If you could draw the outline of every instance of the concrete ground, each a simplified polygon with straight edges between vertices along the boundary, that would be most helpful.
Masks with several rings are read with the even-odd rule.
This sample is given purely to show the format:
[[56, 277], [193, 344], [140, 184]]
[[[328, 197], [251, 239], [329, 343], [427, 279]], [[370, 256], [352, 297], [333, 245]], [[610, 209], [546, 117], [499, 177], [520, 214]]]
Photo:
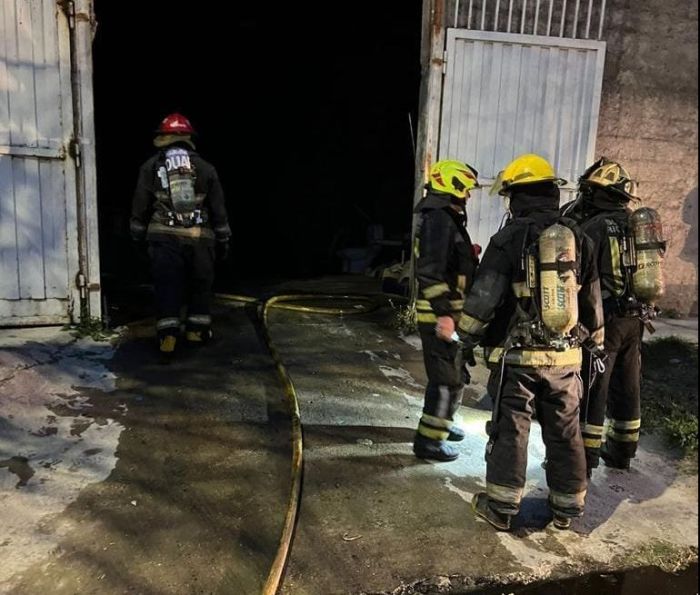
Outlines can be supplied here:
[[[281, 390], [247, 307], [219, 306], [216, 313], [219, 340], [204, 349], [185, 352], [170, 366], [161, 365], [153, 353], [152, 332], [147, 322], [123, 331], [116, 345], [75, 338], [57, 329], [0, 330], [0, 574], [0, 592], [29, 594], [50, 593], [259, 593], [276, 549], [288, 495], [290, 450]], [[537, 423], [532, 427], [527, 492], [517, 529], [511, 534], [497, 533], [470, 513], [468, 501], [484, 484], [484, 423], [489, 415], [485, 368], [476, 367], [460, 413], [467, 435], [457, 462], [437, 464], [419, 461], [411, 454], [411, 442], [420, 412], [425, 378], [417, 336], [404, 336], [391, 325], [393, 312], [388, 307], [368, 315], [339, 317], [283, 311], [272, 312], [269, 331], [296, 384], [304, 427], [305, 461], [301, 511], [281, 593], [286, 595], [460, 593], [476, 586], [570, 576], [597, 570], [697, 558], [697, 475], [690, 475], [653, 435], [643, 437], [640, 453], [630, 473], [598, 468], [590, 485], [586, 514], [570, 532], [559, 532], [549, 525], [542, 460], [544, 453]], [[323, 292], [376, 291], [374, 284], [361, 278], [324, 281]], [[315, 281], [274, 287], [276, 293], [320, 288]], [[672, 335], [683, 321], [668, 321]], [[689, 324], [697, 338], [697, 321]]]

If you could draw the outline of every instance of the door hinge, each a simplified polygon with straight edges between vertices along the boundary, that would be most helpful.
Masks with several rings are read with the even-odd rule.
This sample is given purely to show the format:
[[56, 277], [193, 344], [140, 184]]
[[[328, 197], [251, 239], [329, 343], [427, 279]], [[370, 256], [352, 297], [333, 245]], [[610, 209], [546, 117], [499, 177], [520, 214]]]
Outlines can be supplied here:
[[76, 285], [80, 292], [81, 299], [85, 299], [87, 296], [87, 283], [85, 275], [80, 271], [76, 276]]
[[448, 55], [448, 53], [446, 49], [443, 53], [442, 74], [446, 74], [447, 69]]
[[75, 6], [73, 0], [59, 0], [58, 4], [61, 9], [66, 16], [68, 20], [68, 24], [70, 29], [75, 29]]
[[74, 160], [77, 168], [81, 168], [81, 144], [78, 139], [72, 138], [69, 144], [69, 154]]

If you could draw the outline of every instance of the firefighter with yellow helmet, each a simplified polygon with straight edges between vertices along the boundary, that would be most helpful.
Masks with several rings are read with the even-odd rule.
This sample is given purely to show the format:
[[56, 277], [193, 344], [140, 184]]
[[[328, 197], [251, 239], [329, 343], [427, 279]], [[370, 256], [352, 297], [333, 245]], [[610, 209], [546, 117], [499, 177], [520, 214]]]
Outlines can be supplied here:
[[461, 314], [464, 296], [472, 281], [478, 264], [478, 253], [467, 232], [466, 202], [472, 189], [479, 187], [476, 170], [466, 163], [453, 160], [440, 160], [430, 168], [426, 194], [414, 210], [419, 216], [416, 234], [415, 274], [418, 286], [417, 317], [428, 381], [425, 391], [424, 406], [415, 437], [413, 449], [416, 457], [441, 461], [450, 461], [457, 458], [458, 452], [446, 441], [461, 441], [465, 433], [454, 424], [455, 415], [461, 403], [464, 384], [469, 382], [468, 372], [463, 366], [463, 354], [460, 345], [454, 341], [455, 326]]
[[662, 262], [665, 248], [660, 220], [655, 210], [647, 208], [630, 209], [630, 205], [638, 201], [637, 185], [625, 168], [617, 162], [601, 157], [579, 178], [579, 193], [576, 201], [563, 207], [562, 213], [581, 222], [581, 227], [594, 243], [601, 283], [605, 320], [605, 351], [607, 358], [605, 370], [598, 374], [590, 359], [584, 361], [585, 388], [581, 411], [581, 417], [589, 474], [597, 467], [601, 456], [607, 466], [627, 470], [636, 452], [641, 424], [640, 391], [641, 369], [641, 345], [645, 325], [652, 331], [650, 320], [656, 316], [656, 302], [663, 295], [664, 285]]
[[528, 153], [515, 159], [498, 176], [491, 191], [506, 196], [510, 216], [506, 224], [491, 238], [470, 291], [466, 297], [457, 332], [467, 346], [488, 342], [486, 352], [491, 366], [497, 366], [497, 384], [491, 421], [487, 425], [488, 441], [486, 449], [486, 491], [475, 494], [471, 504], [475, 514], [500, 530], [509, 530], [513, 516], [518, 514], [526, 479], [528, 439], [532, 415], [536, 412], [541, 425], [547, 456], [546, 475], [555, 528], [567, 529], [572, 519], [583, 513], [587, 482], [583, 441], [579, 423], [579, 403], [581, 395], [581, 342], [591, 339], [599, 349], [603, 342], [603, 320], [599, 281], [591, 243], [573, 222], [559, 216], [559, 186], [565, 183], [543, 157]]

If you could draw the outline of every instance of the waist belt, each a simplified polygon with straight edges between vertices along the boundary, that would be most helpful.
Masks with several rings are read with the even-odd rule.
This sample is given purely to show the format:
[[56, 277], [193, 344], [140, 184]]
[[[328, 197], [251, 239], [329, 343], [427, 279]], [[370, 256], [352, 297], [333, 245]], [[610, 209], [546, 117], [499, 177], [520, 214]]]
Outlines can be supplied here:
[[189, 212], [181, 212], [169, 211], [167, 214], [167, 220], [165, 224], [170, 226], [185, 227], [187, 228], [204, 224], [201, 210], [197, 209]]
[[[505, 363], [510, 365], [528, 367], [564, 367], [581, 366], [582, 362], [582, 355], [580, 346], [563, 351], [558, 351], [550, 349], [514, 348], [510, 349], [506, 355]], [[504, 348], [500, 347], [496, 347], [488, 354], [488, 363], [499, 363], [504, 352]]]

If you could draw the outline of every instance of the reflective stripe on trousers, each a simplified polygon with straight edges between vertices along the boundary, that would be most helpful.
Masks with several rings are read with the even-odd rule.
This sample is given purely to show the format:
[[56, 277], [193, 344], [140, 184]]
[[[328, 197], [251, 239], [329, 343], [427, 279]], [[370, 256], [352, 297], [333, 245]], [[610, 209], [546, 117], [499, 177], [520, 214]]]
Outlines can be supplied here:
[[491, 452], [486, 455], [487, 468], [486, 483], [508, 487], [513, 490], [523, 488], [526, 482], [527, 452], [532, 414], [536, 405], [548, 463], [546, 470], [547, 483], [551, 491], [563, 494], [576, 494], [585, 493], [587, 484], [585, 455], [579, 421], [579, 404], [582, 387], [579, 371], [576, 367], [562, 368], [531, 368], [506, 366], [497, 425], [498, 433]]
[[443, 440], [447, 438], [456, 413], [461, 403], [463, 389], [462, 354], [458, 344], [445, 342], [436, 337], [434, 324], [419, 324], [419, 328], [423, 350], [424, 362], [428, 379], [425, 391], [423, 414], [418, 426], [418, 432], [429, 439], [438, 440]]

